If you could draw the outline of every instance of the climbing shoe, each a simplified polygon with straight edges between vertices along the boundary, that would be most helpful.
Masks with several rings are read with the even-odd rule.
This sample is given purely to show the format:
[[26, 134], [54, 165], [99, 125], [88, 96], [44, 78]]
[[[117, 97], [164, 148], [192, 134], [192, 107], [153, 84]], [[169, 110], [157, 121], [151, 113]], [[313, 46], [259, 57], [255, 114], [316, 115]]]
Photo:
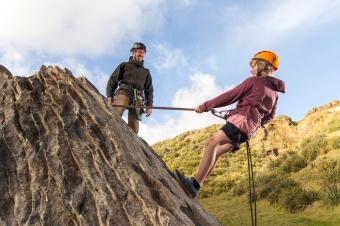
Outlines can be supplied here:
[[195, 198], [198, 194], [199, 192], [200, 191], [195, 188], [193, 179], [195, 178], [190, 178], [186, 177], [180, 173], [176, 168], [174, 172], [176, 178], [180, 184], [183, 189], [190, 198]]

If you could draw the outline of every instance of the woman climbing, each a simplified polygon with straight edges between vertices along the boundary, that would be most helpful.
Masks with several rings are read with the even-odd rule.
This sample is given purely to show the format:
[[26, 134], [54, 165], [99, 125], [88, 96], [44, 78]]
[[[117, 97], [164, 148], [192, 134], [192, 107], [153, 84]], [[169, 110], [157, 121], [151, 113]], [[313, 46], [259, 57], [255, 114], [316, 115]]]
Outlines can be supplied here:
[[235, 110], [225, 116], [226, 120], [226, 124], [209, 139], [205, 147], [204, 153], [198, 168], [196, 175], [190, 178], [183, 175], [177, 170], [175, 170], [175, 176], [188, 195], [192, 198], [197, 197], [201, 185], [205, 178], [212, 173], [218, 159], [220, 157], [227, 152], [231, 151], [235, 151], [239, 149], [240, 144], [248, 140], [256, 132], [259, 127], [273, 119], [277, 105], [278, 99], [278, 92], [285, 93], [285, 83], [277, 78], [273, 77], [274, 73], [278, 68], [279, 61], [277, 55], [270, 51], [262, 51], [254, 55], [250, 62], [251, 76], [245, 80], [239, 85], [232, 89], [198, 106], [195, 110], [198, 114], [212, 109], [229, 105], [238, 102]]

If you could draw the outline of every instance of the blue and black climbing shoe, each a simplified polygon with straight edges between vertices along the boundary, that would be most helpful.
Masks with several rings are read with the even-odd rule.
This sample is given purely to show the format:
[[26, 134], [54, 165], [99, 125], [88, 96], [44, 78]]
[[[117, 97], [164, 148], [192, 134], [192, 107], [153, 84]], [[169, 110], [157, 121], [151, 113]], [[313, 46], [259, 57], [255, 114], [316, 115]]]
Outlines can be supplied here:
[[194, 198], [198, 195], [199, 191], [199, 190], [195, 188], [194, 182], [194, 178], [190, 178], [186, 177], [180, 173], [176, 168], [174, 172], [176, 178], [180, 184], [183, 189], [190, 198]]

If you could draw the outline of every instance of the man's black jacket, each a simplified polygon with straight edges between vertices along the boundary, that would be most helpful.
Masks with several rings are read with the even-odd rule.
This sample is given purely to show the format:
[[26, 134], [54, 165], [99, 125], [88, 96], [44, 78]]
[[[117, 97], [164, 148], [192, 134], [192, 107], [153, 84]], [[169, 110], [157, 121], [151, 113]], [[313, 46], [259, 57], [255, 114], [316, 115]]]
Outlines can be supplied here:
[[107, 97], [113, 97], [114, 93], [117, 88], [119, 84], [126, 84], [133, 88], [144, 92], [146, 101], [145, 104], [149, 106], [153, 105], [153, 93], [152, 78], [149, 70], [143, 67], [143, 62], [135, 61], [130, 56], [129, 62], [124, 62], [118, 65], [118, 66], [114, 71], [109, 79], [106, 91], [107, 93]]

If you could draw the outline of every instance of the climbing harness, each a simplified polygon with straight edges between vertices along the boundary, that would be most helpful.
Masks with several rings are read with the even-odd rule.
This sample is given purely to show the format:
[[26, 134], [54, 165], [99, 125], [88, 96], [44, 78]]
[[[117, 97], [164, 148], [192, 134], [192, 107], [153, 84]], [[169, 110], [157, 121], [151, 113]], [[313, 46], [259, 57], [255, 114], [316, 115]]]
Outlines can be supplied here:
[[234, 110], [222, 110], [218, 111], [215, 109], [211, 109], [210, 112], [215, 116], [225, 120], [232, 112]]
[[[140, 104], [138, 103], [143, 103], [143, 98], [140, 94], [139, 90], [135, 89], [133, 89], [133, 94], [132, 105], [138, 106]], [[135, 108], [134, 111], [135, 109], [135, 114], [136, 114], [139, 121], [141, 121], [141, 117], [143, 113], [145, 113], [144, 109], [140, 107], [141, 108]]]
[[[130, 109], [133, 109], [136, 115], [138, 120], [141, 121], [142, 117], [141, 117], [143, 113], [145, 113], [144, 109], [142, 108], [142, 104], [144, 100], [143, 94], [141, 91], [141, 90], [134, 88], [132, 86], [123, 83], [119, 85], [119, 90], [118, 88], [115, 94], [116, 95], [120, 93], [121, 93], [129, 97], [130, 105], [135, 107]], [[124, 105], [121, 106], [124, 107]]]

